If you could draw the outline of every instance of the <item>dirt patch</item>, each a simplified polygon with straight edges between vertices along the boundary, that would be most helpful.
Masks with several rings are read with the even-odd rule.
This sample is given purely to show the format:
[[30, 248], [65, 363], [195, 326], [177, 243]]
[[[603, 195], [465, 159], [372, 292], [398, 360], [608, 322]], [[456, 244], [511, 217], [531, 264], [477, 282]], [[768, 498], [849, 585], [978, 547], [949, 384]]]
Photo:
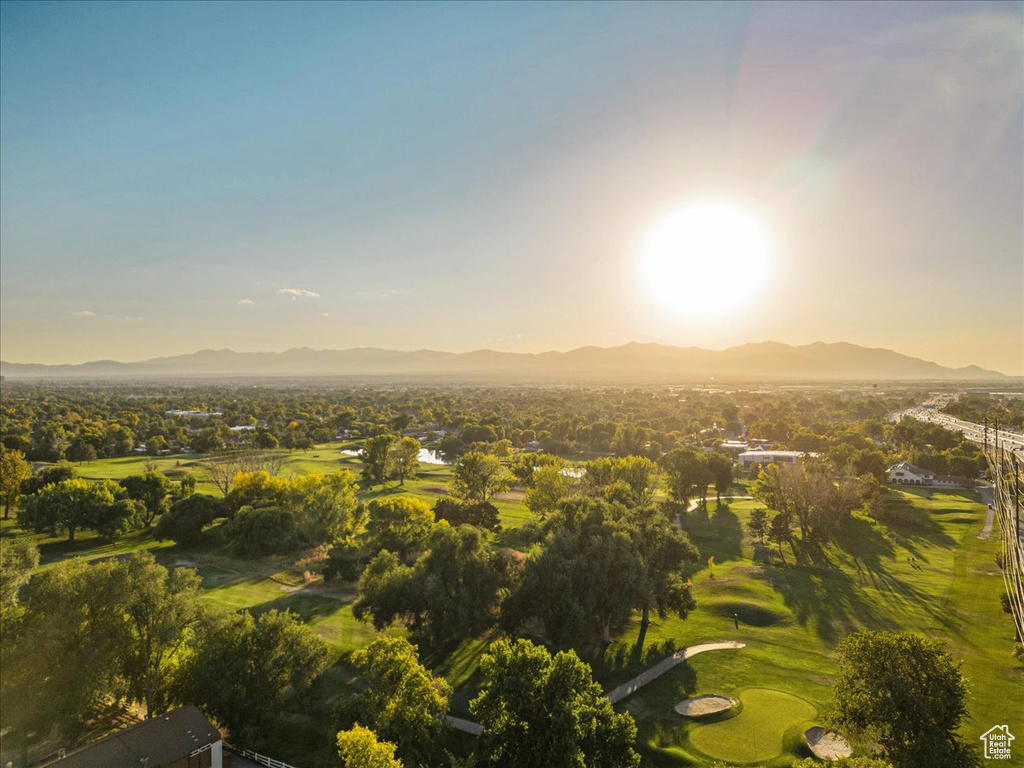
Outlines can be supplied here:
[[688, 717], [701, 717], [725, 711], [736, 706], [737, 702], [727, 697], [719, 695], [704, 695], [686, 699], [674, 706], [675, 713]]
[[436, 494], [441, 495], [447, 494], [448, 490], [446, 486], [425, 486], [420, 489], [424, 492]]
[[497, 500], [515, 502], [520, 502], [525, 500], [525, 492], [516, 490], [517, 491], [507, 491], [496, 495], [493, 497]]
[[824, 731], [822, 727], [812, 727], [805, 732], [805, 739], [813, 754], [819, 759], [832, 761], [847, 757], [852, 754], [852, 749], [848, 742], [838, 734]]

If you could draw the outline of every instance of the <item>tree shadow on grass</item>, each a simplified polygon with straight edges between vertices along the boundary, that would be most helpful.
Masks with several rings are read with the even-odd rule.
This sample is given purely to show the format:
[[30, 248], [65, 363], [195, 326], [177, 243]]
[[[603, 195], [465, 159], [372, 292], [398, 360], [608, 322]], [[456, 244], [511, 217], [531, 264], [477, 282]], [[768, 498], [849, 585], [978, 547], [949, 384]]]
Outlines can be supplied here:
[[864, 596], [858, 586], [848, 574], [837, 568], [809, 568], [801, 566], [766, 569], [765, 576], [775, 591], [780, 594], [786, 607], [794, 614], [801, 625], [811, 624], [816, 634], [826, 642], [834, 642], [839, 639], [840, 635], [861, 625], [879, 629], [897, 629], [896, 623], [880, 614]]
[[[708, 557], [714, 556], [719, 563], [742, 558], [743, 529], [738, 517], [723, 501], [710, 516], [703, 508], [680, 515], [680, 528], [687, 533], [700, 552], [700, 563], [706, 563]], [[704, 566], [699, 565], [693, 572]]]
[[280, 612], [290, 611], [298, 615], [305, 623], [328, 618], [344, 608], [352, 600], [342, 600], [322, 595], [306, 594], [291, 594], [247, 608], [255, 617], [269, 610], [276, 610]]
[[849, 555], [859, 575], [863, 578], [870, 574], [881, 570], [883, 559], [891, 561], [897, 552], [892, 542], [877, 525], [862, 517], [851, 517], [844, 520], [841, 527], [836, 531], [833, 540], [837, 547]]

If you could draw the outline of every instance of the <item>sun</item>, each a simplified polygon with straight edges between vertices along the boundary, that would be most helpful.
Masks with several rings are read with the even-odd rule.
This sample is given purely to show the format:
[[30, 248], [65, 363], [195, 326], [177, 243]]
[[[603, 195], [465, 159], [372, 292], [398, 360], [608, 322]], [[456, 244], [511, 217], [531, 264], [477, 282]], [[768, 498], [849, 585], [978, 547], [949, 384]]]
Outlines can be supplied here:
[[773, 250], [769, 233], [758, 217], [740, 205], [716, 200], [692, 203], [673, 210], [653, 223], [641, 245], [638, 262], [641, 281], [648, 293], [665, 309], [673, 313], [695, 318], [716, 318], [734, 313], [747, 304], [764, 284], [768, 276]]

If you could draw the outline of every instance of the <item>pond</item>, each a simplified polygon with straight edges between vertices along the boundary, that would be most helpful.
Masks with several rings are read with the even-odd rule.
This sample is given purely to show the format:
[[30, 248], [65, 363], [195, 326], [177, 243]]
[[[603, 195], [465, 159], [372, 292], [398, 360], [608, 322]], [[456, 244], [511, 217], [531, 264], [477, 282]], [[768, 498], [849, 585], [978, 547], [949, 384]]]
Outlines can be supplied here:
[[[418, 459], [420, 463], [427, 464], [436, 464], [438, 465], [450, 463], [445, 461], [438, 452], [425, 448], [421, 448], [418, 454]], [[344, 456], [361, 457], [361, 450], [355, 449], [344, 449], [339, 452]]]

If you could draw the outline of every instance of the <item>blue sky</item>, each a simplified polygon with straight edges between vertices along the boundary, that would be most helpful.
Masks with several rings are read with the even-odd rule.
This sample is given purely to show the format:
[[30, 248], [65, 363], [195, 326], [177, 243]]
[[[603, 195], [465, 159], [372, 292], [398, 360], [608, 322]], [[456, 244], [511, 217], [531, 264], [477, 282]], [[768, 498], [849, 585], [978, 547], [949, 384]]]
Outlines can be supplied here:
[[[0, 340], [8, 362], [75, 362], [97, 358], [139, 359], [200, 349], [281, 350], [294, 346], [541, 350], [647, 341], [718, 348], [748, 341], [842, 341], [885, 347], [952, 365], [973, 364], [1024, 373], [1024, 190], [1022, 186], [1022, 15], [1017, 3], [381, 3], [0, 3]], [[709, 198], [732, 200], [760, 215], [777, 243], [772, 277], [742, 309], [725, 318], [682, 317], [659, 308], [634, 278], [637, 244], [658, 215], [682, 203]], [[730, 290], [724, 285], [680, 285], [680, 293]]]

